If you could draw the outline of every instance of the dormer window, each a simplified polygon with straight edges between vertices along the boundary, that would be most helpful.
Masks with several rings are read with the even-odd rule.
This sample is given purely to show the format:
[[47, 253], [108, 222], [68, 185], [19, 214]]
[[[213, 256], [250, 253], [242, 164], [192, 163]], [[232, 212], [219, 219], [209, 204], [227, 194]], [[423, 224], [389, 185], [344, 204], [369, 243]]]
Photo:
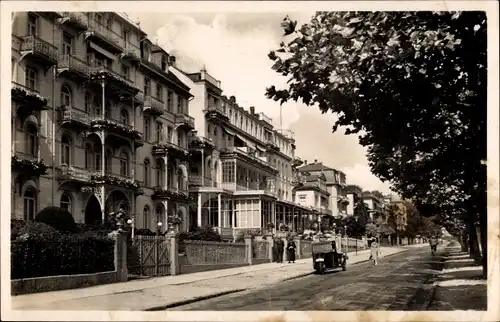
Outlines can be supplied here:
[[162, 55], [161, 60], [161, 67], [162, 71], [167, 71], [168, 66], [167, 63], [167, 57], [166, 55]]

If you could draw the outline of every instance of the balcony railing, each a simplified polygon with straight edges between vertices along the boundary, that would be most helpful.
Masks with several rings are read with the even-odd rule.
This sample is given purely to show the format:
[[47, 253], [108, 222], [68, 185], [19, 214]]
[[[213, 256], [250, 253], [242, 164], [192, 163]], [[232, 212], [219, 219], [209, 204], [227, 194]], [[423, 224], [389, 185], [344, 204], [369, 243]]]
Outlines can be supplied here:
[[89, 114], [86, 112], [78, 110], [70, 106], [63, 106], [62, 108], [61, 117], [61, 121], [64, 122], [74, 122], [79, 123], [85, 125], [90, 125], [90, 121]]
[[157, 98], [154, 97], [150, 95], [145, 95], [143, 101], [144, 99], [144, 105], [143, 103], [144, 111], [145, 112], [149, 112], [158, 115], [163, 114], [165, 110], [164, 105], [165, 107], [165, 103]]
[[114, 71], [110, 68], [106, 66], [96, 66], [94, 63], [90, 68], [91, 77], [92, 75], [103, 74], [107, 74], [110, 78], [111, 80], [115, 80], [124, 83], [124, 85], [126, 85], [131, 87], [135, 87], [134, 82], [125, 76], [122, 75]]
[[216, 79], [205, 71], [201, 71], [201, 75], [200, 76], [201, 80], [204, 80], [208, 82], [214, 86], [218, 88], [221, 88], [221, 81], [220, 81]]
[[195, 136], [191, 138], [189, 142], [189, 146], [190, 148], [193, 147], [193, 148], [200, 147], [207, 147], [214, 148], [214, 144], [212, 139], [201, 136]]
[[289, 139], [294, 139], [295, 134], [294, 133], [293, 131], [286, 129], [278, 129], [277, 132]]
[[252, 154], [246, 152], [236, 147], [228, 147], [230, 148], [226, 148], [225, 152], [234, 153], [243, 157], [249, 158], [254, 161], [262, 165], [263, 166], [270, 168], [275, 171], [277, 171], [277, 169], [272, 165], [268, 162], [263, 160], [258, 157], [257, 157]]
[[270, 124], [272, 124], [272, 118], [269, 117], [265, 114], [261, 112], [260, 114], [259, 112], [261, 120], [266, 122]]
[[129, 42], [124, 42], [123, 58], [124, 57], [132, 58], [136, 60], [140, 60], [140, 48], [136, 46]]
[[81, 12], [59, 12], [60, 16], [62, 17], [60, 20], [61, 23], [70, 25], [77, 30], [81, 30], [82, 31], [86, 30], [89, 26], [88, 22], [89, 18], [87, 13]]
[[11, 82], [11, 95], [12, 99], [17, 100], [24, 102], [27, 107], [40, 108], [45, 108], [48, 102], [48, 99], [42, 96], [39, 91], [24, 85], [19, 84], [15, 82]]
[[248, 183], [247, 185], [239, 183], [229, 182], [223, 182], [225, 183], [221, 183], [221, 187], [228, 190], [237, 191], [264, 191], [264, 192], [269, 194], [274, 195], [276, 194], [273, 189], [270, 188], [266, 186], [261, 185], [254, 183]]
[[228, 117], [226, 113], [221, 106], [211, 105], [209, 105], [205, 111], [205, 112], [212, 113], [216, 113], [221, 115], [225, 117]]
[[23, 41], [21, 45], [21, 53], [30, 53], [42, 59], [46, 62], [50, 64], [56, 64], [58, 59], [57, 47], [43, 40], [36, 36], [26, 36], [22, 37]]
[[88, 19], [88, 25], [90, 30], [99, 37], [115, 46], [115, 47], [119, 48], [123, 50], [124, 46], [124, 41], [121, 35], [118, 34], [106, 26], [94, 19]]
[[60, 55], [59, 57], [58, 70], [67, 70], [70, 72], [74, 72], [86, 77], [90, 77], [90, 68], [88, 64], [84, 61], [72, 55], [71, 55], [65, 54], [67, 55]]
[[189, 184], [192, 185], [196, 186], [213, 187], [212, 179], [209, 177], [204, 177], [204, 178], [200, 175], [194, 175], [190, 174], [189, 177]]
[[89, 169], [73, 166], [69, 166], [63, 165], [58, 169], [57, 173], [58, 179], [71, 180], [86, 182], [90, 182], [92, 173]]
[[175, 123], [178, 124], [184, 124], [187, 126], [191, 128], [194, 128], [195, 126], [195, 121], [194, 117], [188, 115], [184, 113], [176, 113], [175, 118]]

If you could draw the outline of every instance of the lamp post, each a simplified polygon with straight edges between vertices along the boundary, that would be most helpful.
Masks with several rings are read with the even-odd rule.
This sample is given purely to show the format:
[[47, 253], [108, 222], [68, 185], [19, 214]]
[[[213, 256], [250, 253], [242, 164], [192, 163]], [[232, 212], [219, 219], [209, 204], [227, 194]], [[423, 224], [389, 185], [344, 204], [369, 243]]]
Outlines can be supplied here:
[[344, 230], [346, 245], [346, 254], [348, 251], [348, 244], [347, 229], [347, 225], [344, 226]]
[[134, 239], [135, 223], [134, 217], [131, 218], [127, 220], [127, 225], [128, 223], [131, 227], [131, 238]]
[[161, 228], [163, 224], [162, 223], [161, 221], [157, 223], [157, 231], [156, 235], [158, 236]]

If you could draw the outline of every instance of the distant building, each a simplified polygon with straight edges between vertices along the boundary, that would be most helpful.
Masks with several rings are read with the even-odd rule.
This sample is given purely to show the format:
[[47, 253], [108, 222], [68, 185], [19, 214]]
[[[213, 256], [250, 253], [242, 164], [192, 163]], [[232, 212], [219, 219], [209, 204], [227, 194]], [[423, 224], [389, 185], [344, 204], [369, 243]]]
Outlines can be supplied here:
[[347, 207], [350, 203], [345, 191], [346, 183], [346, 175], [341, 171], [325, 166], [322, 162], [318, 162], [318, 160], [314, 160], [314, 163], [308, 163], [304, 160], [304, 165], [298, 168], [298, 172], [307, 173], [312, 176], [316, 176], [323, 175], [325, 179], [326, 190], [328, 193], [328, 209], [331, 211], [328, 213], [336, 217], [347, 215]]

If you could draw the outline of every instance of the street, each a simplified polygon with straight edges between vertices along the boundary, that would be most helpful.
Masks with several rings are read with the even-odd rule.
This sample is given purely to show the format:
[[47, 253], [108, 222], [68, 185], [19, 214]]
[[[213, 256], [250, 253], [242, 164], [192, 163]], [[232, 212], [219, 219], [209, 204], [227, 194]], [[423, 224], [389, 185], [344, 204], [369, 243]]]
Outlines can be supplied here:
[[169, 310], [308, 310], [425, 310], [432, 293], [432, 287], [433, 278], [438, 273], [441, 263], [433, 259], [428, 247], [414, 249], [382, 259], [376, 267], [370, 262], [351, 265], [346, 271], [333, 272], [323, 275], [312, 275], [287, 281], [268, 287], [224, 296], [173, 308]]

